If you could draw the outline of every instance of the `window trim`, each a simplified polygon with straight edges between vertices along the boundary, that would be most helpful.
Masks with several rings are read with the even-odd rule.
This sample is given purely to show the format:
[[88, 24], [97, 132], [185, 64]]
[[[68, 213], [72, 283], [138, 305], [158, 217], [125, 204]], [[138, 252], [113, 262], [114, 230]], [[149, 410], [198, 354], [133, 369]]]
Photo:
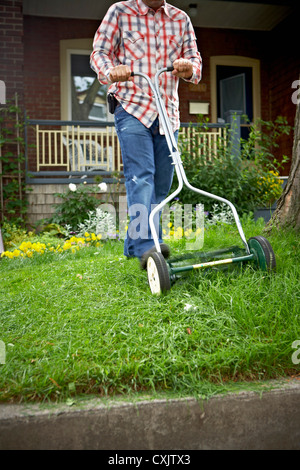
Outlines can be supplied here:
[[217, 122], [217, 65], [226, 66], [247, 67], [252, 68], [252, 83], [253, 105], [253, 121], [261, 116], [261, 92], [260, 69], [260, 60], [242, 56], [235, 56], [226, 55], [222, 56], [214, 56], [210, 57], [211, 103], [211, 118], [212, 122]]
[[69, 40], [60, 40], [60, 74], [61, 94], [60, 98], [61, 106], [61, 120], [71, 120], [71, 92], [69, 84], [70, 70], [70, 55], [73, 53], [83, 54], [81, 53], [87, 54], [92, 52], [92, 47], [93, 39], [71, 39]]

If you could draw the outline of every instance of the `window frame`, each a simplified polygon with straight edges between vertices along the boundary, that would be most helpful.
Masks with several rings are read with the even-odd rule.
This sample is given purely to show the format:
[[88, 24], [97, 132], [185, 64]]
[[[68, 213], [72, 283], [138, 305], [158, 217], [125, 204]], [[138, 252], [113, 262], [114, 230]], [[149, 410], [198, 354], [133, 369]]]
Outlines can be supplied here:
[[211, 118], [212, 122], [217, 122], [217, 96], [218, 91], [217, 86], [217, 66], [223, 66], [246, 67], [252, 68], [252, 86], [253, 108], [253, 119], [254, 121], [261, 116], [261, 92], [260, 69], [260, 60], [242, 56], [234, 56], [214, 56], [210, 57], [210, 66], [211, 88]]
[[[70, 83], [71, 77], [71, 56], [75, 54], [91, 56], [93, 39], [71, 39], [69, 40], [60, 40], [60, 74], [61, 94], [60, 98], [61, 106], [61, 120], [72, 120], [72, 100]], [[113, 122], [113, 115], [107, 113], [107, 120], [103, 122]], [[91, 120], [91, 125], [93, 124], [94, 120]]]

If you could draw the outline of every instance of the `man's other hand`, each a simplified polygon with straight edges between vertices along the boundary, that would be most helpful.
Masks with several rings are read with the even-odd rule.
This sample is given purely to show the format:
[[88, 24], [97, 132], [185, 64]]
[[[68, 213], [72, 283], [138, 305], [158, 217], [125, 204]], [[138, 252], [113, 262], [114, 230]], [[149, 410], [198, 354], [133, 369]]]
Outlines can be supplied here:
[[191, 61], [187, 59], [178, 59], [173, 62], [174, 72], [173, 70], [172, 74], [180, 78], [189, 79], [191, 79], [193, 75], [193, 66]]
[[121, 65], [114, 67], [110, 70], [110, 74], [109, 77], [111, 82], [122, 82], [130, 80], [132, 81], [133, 79], [131, 76], [131, 70], [128, 66], [124, 65]]

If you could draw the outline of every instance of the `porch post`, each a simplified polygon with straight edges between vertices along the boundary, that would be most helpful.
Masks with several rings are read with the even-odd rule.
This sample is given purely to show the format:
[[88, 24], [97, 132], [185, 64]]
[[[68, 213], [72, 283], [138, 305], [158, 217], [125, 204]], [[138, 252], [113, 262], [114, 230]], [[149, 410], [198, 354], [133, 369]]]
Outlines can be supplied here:
[[3, 251], [4, 253], [4, 245], [1, 231], [1, 227], [0, 230], [0, 256]]
[[230, 137], [229, 137], [231, 152], [233, 156], [237, 159], [239, 159], [240, 155], [240, 149], [241, 127], [240, 129], [241, 121], [241, 116], [243, 112], [239, 110], [230, 110], [225, 113], [226, 122], [230, 124]]

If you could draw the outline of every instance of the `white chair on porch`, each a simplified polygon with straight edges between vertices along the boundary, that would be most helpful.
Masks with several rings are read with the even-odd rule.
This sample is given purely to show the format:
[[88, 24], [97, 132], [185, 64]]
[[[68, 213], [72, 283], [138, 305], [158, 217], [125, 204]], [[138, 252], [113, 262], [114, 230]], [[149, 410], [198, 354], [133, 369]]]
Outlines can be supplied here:
[[[62, 136], [62, 140], [64, 145], [68, 150], [70, 169], [72, 171], [90, 171], [94, 170], [111, 171], [113, 170], [113, 155], [112, 150], [109, 146], [108, 152], [105, 148], [104, 150], [104, 157], [102, 161], [101, 157], [102, 151], [100, 144], [94, 140], [85, 139], [76, 140], [78, 139], [71, 139], [67, 140], [66, 136]], [[107, 163], [107, 152], [108, 154], [108, 166]]]

